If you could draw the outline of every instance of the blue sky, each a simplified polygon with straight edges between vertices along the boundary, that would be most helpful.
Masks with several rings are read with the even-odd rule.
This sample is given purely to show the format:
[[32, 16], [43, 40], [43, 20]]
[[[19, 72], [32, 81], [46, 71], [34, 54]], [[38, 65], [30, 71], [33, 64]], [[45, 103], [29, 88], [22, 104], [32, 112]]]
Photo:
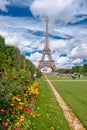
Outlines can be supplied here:
[[38, 66], [38, 62], [40, 59], [42, 54], [42, 50], [44, 46], [45, 42], [45, 18], [48, 17], [49, 19], [49, 37], [50, 47], [52, 51], [52, 56], [54, 60], [57, 67], [58, 68], [70, 68], [75, 65], [81, 65], [85, 63], [87, 63], [87, 0], [0, 0], [0, 35], [4, 36], [6, 40], [6, 44], [14, 45], [19, 47], [21, 53], [25, 54], [27, 58], [31, 60], [36, 66]]

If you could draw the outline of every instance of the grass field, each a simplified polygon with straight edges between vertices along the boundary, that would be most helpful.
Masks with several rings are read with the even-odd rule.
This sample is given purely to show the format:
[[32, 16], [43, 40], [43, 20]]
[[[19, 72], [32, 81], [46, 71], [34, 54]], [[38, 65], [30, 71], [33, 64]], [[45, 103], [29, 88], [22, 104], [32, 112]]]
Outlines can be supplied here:
[[[51, 81], [53, 85], [54, 85], [56, 89], [64, 99], [66, 102], [70, 107], [82, 123], [87, 130], [87, 82], [83, 81], [79, 81], [73, 80], [73, 81], [72, 83], [72, 78], [70, 82], [70, 80], [66, 82], [67, 81], [63, 81], [59, 80], [61, 81], [58, 80], [58, 82], [56, 81]], [[48, 78], [52, 80], [52, 79], [55, 80], [55, 79], [57, 80], [58, 77], [56, 76], [48, 76]], [[63, 80], [67, 79], [65, 78], [63, 78]]]
[[[48, 75], [49, 79], [52, 80], [73, 80], [73, 78], [69, 76], [65, 76], [67, 75], [63, 76], [52, 75]], [[82, 76], [82, 78], [78, 78], [78, 75], [75, 80], [87, 80], [87, 76]]]
[[70, 130], [70, 128], [64, 116], [62, 111], [57, 102], [53, 94], [53, 93], [48, 84], [43, 77], [39, 79], [37, 79], [39, 83], [39, 86], [40, 90], [39, 94], [35, 108], [35, 111], [34, 112], [38, 114], [40, 114], [40, 116], [34, 117], [31, 118], [31, 123], [32, 121], [31, 128], [30, 130]]

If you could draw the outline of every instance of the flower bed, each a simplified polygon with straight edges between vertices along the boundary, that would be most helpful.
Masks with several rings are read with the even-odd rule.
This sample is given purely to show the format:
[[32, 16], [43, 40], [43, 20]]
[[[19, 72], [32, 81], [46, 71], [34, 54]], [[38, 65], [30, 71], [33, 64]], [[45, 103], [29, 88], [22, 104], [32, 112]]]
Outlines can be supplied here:
[[33, 112], [34, 106], [36, 102], [36, 100], [38, 93], [39, 89], [38, 88], [38, 83], [39, 82], [35, 81], [34, 80], [32, 84], [28, 86], [27, 84], [27, 86], [23, 84], [18, 85], [17, 80], [15, 81], [16, 80], [11, 80], [11, 81], [6, 77], [5, 77], [1, 79], [0, 84], [1, 88], [0, 93], [0, 129], [7, 130], [13, 130], [11, 129], [17, 130], [23, 128], [27, 127], [26, 128], [26, 129], [29, 128], [29, 123], [28, 125], [26, 120], [30, 120], [30, 116], [33, 116]]

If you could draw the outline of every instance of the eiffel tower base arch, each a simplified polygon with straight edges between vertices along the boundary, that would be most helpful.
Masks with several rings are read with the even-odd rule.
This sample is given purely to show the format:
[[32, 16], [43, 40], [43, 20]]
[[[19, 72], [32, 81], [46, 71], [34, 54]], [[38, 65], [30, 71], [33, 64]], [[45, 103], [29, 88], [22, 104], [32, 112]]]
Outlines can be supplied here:
[[46, 67], [46, 66], [51, 68], [53, 70], [51, 71], [56, 71], [55, 64], [54, 66], [54, 61], [39, 61], [39, 65], [38, 68], [41, 69], [44, 67]]

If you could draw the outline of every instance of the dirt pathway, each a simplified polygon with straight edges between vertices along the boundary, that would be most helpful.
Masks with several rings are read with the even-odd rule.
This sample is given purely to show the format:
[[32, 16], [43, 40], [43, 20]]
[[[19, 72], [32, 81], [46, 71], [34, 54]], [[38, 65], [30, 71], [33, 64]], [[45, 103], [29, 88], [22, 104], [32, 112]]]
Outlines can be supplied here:
[[58, 92], [56, 90], [50, 81], [51, 80], [47, 80], [49, 79], [45, 76], [46, 80], [50, 86], [56, 98], [56, 99], [58, 102], [64, 113], [65, 117], [67, 120], [71, 128], [71, 130], [86, 130], [78, 119], [69, 107], [65, 102]]

